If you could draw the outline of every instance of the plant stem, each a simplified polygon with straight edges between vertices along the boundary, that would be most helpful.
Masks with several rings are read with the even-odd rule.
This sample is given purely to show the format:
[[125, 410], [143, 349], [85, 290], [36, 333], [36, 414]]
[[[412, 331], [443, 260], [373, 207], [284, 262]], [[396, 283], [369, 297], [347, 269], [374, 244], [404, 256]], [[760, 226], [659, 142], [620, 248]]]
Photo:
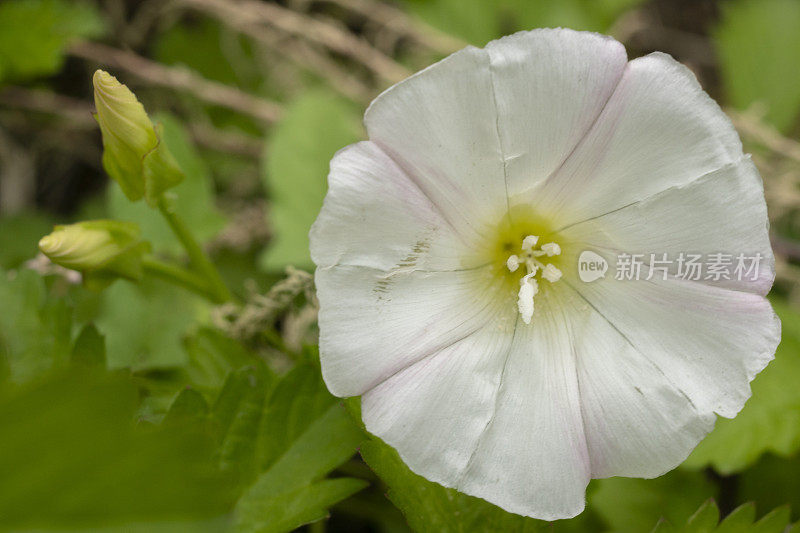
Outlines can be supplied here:
[[145, 256], [143, 259], [143, 267], [146, 273], [187, 289], [213, 301], [217, 301], [216, 296], [212, 293], [205, 279], [183, 268], [167, 263], [158, 260], [150, 256]]
[[213, 296], [213, 300], [217, 303], [223, 303], [231, 300], [232, 296], [215, 267], [201, 247], [197, 242], [189, 229], [163, 197], [158, 204], [159, 209], [173, 231], [184, 247], [194, 268], [207, 280], [208, 289]]

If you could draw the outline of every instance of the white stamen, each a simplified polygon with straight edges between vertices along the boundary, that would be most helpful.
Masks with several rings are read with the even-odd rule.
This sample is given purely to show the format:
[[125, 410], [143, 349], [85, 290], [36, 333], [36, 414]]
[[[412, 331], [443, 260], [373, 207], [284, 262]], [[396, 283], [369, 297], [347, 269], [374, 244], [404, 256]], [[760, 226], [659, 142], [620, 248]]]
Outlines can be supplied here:
[[529, 251], [535, 246], [538, 241], [539, 237], [532, 235], [528, 235], [523, 239], [522, 246], [522, 251]]
[[562, 276], [562, 272], [552, 264], [547, 264], [542, 271], [542, 277], [546, 279], [552, 283], [557, 282]]
[[520, 288], [518, 294], [518, 308], [523, 320], [526, 324], [530, 324], [534, 311], [534, 297], [538, 291], [538, 283], [531, 276], [534, 274], [529, 274], [520, 279]]
[[514, 255], [512, 255], [507, 259], [506, 264], [507, 267], [510, 272], [514, 272], [518, 269], [520, 265], [520, 261], [518, 256]]
[[551, 242], [541, 245], [541, 250], [545, 252], [548, 257], [550, 257], [561, 254], [561, 248], [557, 243]]

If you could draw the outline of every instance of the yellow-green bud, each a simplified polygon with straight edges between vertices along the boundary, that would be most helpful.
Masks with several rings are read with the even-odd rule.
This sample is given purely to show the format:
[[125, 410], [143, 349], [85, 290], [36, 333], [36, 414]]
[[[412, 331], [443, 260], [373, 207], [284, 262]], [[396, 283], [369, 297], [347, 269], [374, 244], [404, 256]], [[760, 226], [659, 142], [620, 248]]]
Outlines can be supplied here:
[[141, 104], [133, 93], [113, 76], [102, 70], [97, 70], [93, 76], [94, 98], [97, 111], [95, 117], [100, 127], [104, 146], [103, 165], [108, 175], [119, 184], [128, 199], [136, 201], [144, 197], [149, 205], [155, 206], [164, 191], [180, 183], [184, 176], [176, 161], [161, 140], [161, 127], [154, 126]]
[[82, 272], [85, 284], [91, 288], [101, 289], [118, 277], [139, 281], [143, 275], [142, 256], [149, 251], [149, 244], [141, 239], [139, 226], [133, 223], [110, 220], [96, 220], [67, 225], [56, 226], [53, 232], [39, 240], [39, 248], [52, 262], [67, 268]]

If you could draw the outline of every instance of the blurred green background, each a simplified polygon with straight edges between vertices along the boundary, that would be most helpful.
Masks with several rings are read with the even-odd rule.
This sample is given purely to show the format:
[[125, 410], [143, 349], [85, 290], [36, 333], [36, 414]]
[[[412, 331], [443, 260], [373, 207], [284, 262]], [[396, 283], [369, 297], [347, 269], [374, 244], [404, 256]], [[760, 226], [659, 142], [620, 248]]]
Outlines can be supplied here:
[[[280, 2], [256, 0], [3, 0], [0, 4], [0, 531], [287, 531], [300, 527], [316, 532], [489, 531], [653, 531], [709, 531], [736, 509], [718, 531], [783, 531], [800, 517], [800, 34], [800, 0], [287, 0]], [[436, 486], [410, 473], [390, 448], [366, 435], [356, 422], [357, 402], [344, 405], [329, 395], [319, 377], [313, 292], [307, 234], [324, 197], [328, 162], [336, 150], [363, 137], [360, 114], [381, 90], [468, 43], [477, 45], [518, 30], [556, 26], [609, 33], [625, 44], [631, 58], [660, 49], [689, 66], [733, 120], [764, 179], [779, 274], [771, 297], [783, 322], [783, 340], [775, 360], [753, 383], [753, 396], [736, 420], [722, 420], [682, 467], [656, 480], [612, 479], [591, 482], [586, 511], [576, 519], [550, 524], [510, 515], [486, 503]], [[158, 255], [182, 262], [182, 248], [156, 211], [128, 202], [102, 171], [100, 134], [92, 115], [92, 72], [105, 68], [129, 86], [164, 129], [164, 139], [188, 178], [176, 188], [177, 210], [203, 243], [239, 300], [221, 307], [159, 281], [117, 282], [99, 294], [85, 290], [69, 272], [37, 256], [37, 241], [57, 224], [99, 217], [137, 222]]]

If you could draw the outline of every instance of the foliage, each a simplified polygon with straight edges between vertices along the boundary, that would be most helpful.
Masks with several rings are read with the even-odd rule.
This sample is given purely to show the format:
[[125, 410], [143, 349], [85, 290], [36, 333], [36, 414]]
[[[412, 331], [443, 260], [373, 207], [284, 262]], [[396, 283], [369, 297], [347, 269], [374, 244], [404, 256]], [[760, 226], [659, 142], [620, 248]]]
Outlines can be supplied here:
[[273, 202], [270, 214], [270, 222], [276, 239], [262, 257], [262, 265], [267, 269], [274, 270], [290, 264], [305, 268], [312, 268], [309, 253], [308, 232], [319, 211], [327, 188], [326, 179], [330, 159], [340, 148], [358, 140], [358, 117], [350, 106], [338, 98], [319, 92], [311, 92], [299, 97], [288, 109], [281, 123], [276, 126], [270, 141], [270, 152], [266, 159], [263, 177], [265, 187], [269, 192]]
[[104, 33], [105, 27], [103, 20], [91, 4], [82, 2], [69, 2], [65, 0], [6, 0], [0, 6], [0, 85], [6, 81], [16, 81], [28, 78], [56, 73], [62, 66], [66, 46], [81, 38], [98, 37]]
[[738, 416], [733, 419], [718, 419], [715, 429], [696, 449], [684, 464], [688, 467], [698, 467], [710, 465], [723, 474], [741, 471], [752, 464], [764, 453], [772, 452], [788, 457], [800, 450], [800, 389], [796, 386], [800, 370], [800, 314], [780, 302], [774, 302], [774, 306], [782, 322], [782, 340], [774, 360], [752, 383], [752, 396]]
[[790, 0], [741, 0], [724, 5], [722, 21], [715, 34], [716, 45], [720, 55], [720, 65], [730, 103], [742, 110], [757, 102], [766, 105], [766, 117], [775, 127], [785, 131], [794, 125], [800, 111], [800, 73], [795, 69], [787, 69], [786, 65], [796, 64], [800, 59], [800, 35], [796, 30], [800, 22], [800, 3]]

